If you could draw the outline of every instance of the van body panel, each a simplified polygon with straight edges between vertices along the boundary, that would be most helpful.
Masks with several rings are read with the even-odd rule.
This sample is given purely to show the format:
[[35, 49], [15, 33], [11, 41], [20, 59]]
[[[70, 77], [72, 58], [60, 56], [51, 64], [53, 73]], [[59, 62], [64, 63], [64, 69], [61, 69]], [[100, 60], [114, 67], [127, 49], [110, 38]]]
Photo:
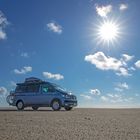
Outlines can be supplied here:
[[9, 105], [16, 106], [19, 100], [23, 102], [25, 107], [32, 106], [44, 107], [48, 107], [51, 106], [52, 101], [56, 99], [60, 101], [62, 107], [67, 107], [65, 106], [73, 107], [77, 106], [77, 99], [75, 95], [71, 95], [66, 91], [65, 91], [57, 85], [55, 84], [39, 80], [36, 78], [30, 78], [32, 79], [31, 81], [29, 77], [27, 82], [17, 84], [15, 91], [12, 91], [7, 97], [7, 101]]

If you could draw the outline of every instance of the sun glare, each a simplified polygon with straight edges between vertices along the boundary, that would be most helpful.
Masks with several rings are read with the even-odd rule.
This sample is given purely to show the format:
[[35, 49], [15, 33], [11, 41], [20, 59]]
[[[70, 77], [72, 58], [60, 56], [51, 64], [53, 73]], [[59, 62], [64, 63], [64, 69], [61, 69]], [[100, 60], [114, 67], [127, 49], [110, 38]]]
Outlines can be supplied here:
[[107, 43], [108, 43], [108, 46], [111, 42], [113, 45], [114, 41], [116, 41], [119, 36], [119, 27], [115, 22], [109, 21], [105, 21], [99, 25], [97, 31], [97, 38], [98, 38], [100, 42]]

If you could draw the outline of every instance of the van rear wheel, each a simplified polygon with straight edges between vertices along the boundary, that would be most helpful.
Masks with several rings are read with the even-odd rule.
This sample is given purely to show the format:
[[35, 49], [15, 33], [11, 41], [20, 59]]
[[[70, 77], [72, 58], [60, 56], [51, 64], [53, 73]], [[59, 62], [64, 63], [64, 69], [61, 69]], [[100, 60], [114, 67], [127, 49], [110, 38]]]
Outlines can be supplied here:
[[64, 107], [66, 111], [68, 111], [72, 110], [73, 107]]
[[56, 99], [57, 100], [53, 100], [52, 105], [52, 109], [55, 111], [59, 111], [61, 109], [61, 105], [60, 101]]
[[33, 106], [32, 109], [34, 110], [38, 110], [39, 107], [35, 106]]
[[23, 110], [24, 109], [24, 105], [23, 101], [18, 101], [16, 105], [17, 109], [19, 110]]

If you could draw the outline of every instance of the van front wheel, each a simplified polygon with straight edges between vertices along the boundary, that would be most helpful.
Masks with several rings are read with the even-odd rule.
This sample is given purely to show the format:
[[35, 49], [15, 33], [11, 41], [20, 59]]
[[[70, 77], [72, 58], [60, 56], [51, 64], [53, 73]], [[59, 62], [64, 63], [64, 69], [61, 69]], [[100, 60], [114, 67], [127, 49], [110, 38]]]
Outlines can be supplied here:
[[61, 108], [61, 104], [59, 100], [53, 100], [52, 105], [52, 109], [55, 111], [59, 111]]
[[17, 109], [19, 110], [23, 110], [24, 109], [24, 105], [23, 101], [18, 101], [16, 105]]

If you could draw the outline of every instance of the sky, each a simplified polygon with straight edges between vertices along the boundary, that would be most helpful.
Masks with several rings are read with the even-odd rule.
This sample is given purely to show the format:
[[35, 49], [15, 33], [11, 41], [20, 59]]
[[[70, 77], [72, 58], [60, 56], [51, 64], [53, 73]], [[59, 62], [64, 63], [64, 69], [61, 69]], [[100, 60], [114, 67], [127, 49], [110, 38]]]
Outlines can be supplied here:
[[8, 106], [5, 99], [11, 90], [15, 89], [16, 83], [23, 82], [28, 77], [35, 77], [58, 84], [70, 91], [77, 96], [79, 107], [93, 107], [125, 108], [140, 107], [140, 77], [140, 26], [140, 20], [139, 16], [140, 12], [139, 6], [140, 2], [139, 0], [91, 0], [73, 0], [69, 1], [63, 0], [40, 0], [21, 1], [17, 0], [10, 1], [6, 0], [1, 0], [0, 3], [0, 106]]

